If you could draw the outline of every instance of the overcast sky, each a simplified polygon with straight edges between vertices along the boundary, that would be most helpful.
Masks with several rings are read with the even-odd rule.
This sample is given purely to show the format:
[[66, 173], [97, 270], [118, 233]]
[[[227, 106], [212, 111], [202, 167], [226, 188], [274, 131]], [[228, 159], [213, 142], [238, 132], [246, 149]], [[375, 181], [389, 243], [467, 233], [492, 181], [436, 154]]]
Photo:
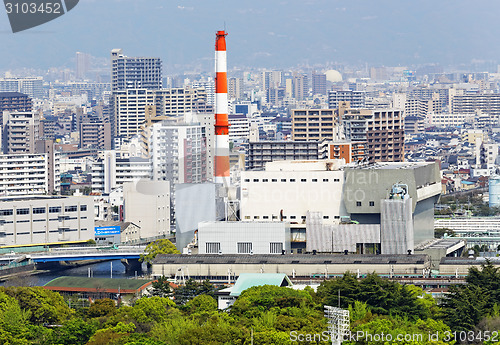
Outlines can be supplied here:
[[474, 59], [497, 61], [500, 54], [500, 19], [500, 1], [496, 0], [341, 0], [247, 0], [81, 0], [77, 7], [63, 16], [41, 26], [16, 34], [11, 32], [5, 11], [0, 12], [0, 35], [2, 46], [0, 57], [0, 69], [27, 67], [45, 68], [65, 65], [72, 68], [75, 51], [86, 52], [98, 57], [108, 57], [111, 49], [122, 48], [127, 56], [159, 56], [164, 61], [165, 71], [172, 73], [178, 68], [200, 64], [212, 67], [215, 33], [226, 25], [229, 66], [288, 67], [306, 63], [312, 64], [329, 62], [364, 63], [392, 66], [435, 62], [445, 64], [456, 64]]

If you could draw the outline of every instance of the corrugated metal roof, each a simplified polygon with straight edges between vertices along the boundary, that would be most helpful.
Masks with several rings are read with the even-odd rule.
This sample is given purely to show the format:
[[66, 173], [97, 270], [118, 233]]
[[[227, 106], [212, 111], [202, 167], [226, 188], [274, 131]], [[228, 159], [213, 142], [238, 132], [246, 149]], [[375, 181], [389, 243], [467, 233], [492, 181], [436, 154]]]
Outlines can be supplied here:
[[119, 290], [117, 289], [126, 290], [142, 290], [143, 287], [150, 284], [152, 280], [136, 279], [122, 279], [100, 278], [74, 277], [72, 276], [63, 276], [54, 279], [45, 284], [44, 287], [52, 289], [59, 288], [63, 288], [66, 290], [69, 288], [96, 290]]
[[429, 261], [428, 255], [366, 255], [345, 255], [323, 254], [314, 255], [310, 254], [286, 255], [275, 255], [271, 254], [261, 255], [255, 255], [225, 254], [221, 255], [213, 254], [195, 254], [191, 255], [177, 254], [159, 254], [155, 259], [153, 264], [173, 264], [177, 265], [194, 264], [419, 264], [423, 261]]
[[292, 286], [292, 283], [286, 274], [278, 273], [242, 273], [240, 275], [231, 291], [230, 296], [238, 296], [245, 290], [252, 287], [257, 286], [271, 285], [278, 286]]

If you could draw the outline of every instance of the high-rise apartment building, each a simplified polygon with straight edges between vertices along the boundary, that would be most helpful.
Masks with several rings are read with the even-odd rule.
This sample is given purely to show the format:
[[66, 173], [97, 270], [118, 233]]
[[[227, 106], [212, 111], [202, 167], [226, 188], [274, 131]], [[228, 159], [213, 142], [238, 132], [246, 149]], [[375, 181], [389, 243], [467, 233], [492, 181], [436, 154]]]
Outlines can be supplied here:
[[103, 122], [94, 122], [90, 123], [80, 123], [80, 148], [90, 148], [104, 150], [110, 150], [112, 145], [111, 134], [111, 124]]
[[306, 74], [297, 74], [293, 76], [292, 83], [292, 97], [299, 101], [303, 100], [309, 96], [309, 85], [308, 78]]
[[209, 105], [215, 105], [215, 82], [213, 78], [209, 78], [211, 79], [203, 81], [198, 81], [194, 82], [191, 84], [191, 88], [196, 89], [202, 89], [205, 91], [206, 95], [206, 103]]
[[25, 78], [0, 78], [0, 92], [16, 92], [28, 95], [29, 97], [41, 99], [44, 95], [43, 84], [43, 77], [27, 77]]
[[112, 92], [116, 91], [130, 89], [140, 89], [138, 88], [153, 90], [162, 89], [162, 62], [160, 58], [144, 57], [126, 57], [121, 49], [113, 49], [111, 52], [112, 76]]
[[112, 118], [112, 129], [115, 136], [128, 138], [139, 133], [140, 127], [145, 120], [146, 111], [150, 106], [154, 106], [155, 102], [155, 95], [154, 91], [146, 89], [127, 89], [127, 90], [114, 91], [113, 96], [114, 115]]
[[328, 95], [329, 109], [337, 109], [342, 102], [350, 102], [350, 108], [364, 108], [366, 104], [365, 102], [366, 96], [366, 92], [364, 91], [342, 90], [344, 91], [329, 91]]
[[199, 125], [176, 124], [167, 121], [164, 121], [153, 124], [149, 130], [149, 139], [147, 143], [151, 157], [153, 166], [153, 180], [162, 181], [170, 181], [172, 188], [175, 184], [182, 183], [201, 183], [207, 181], [207, 166], [206, 161], [207, 149], [203, 126]]
[[241, 78], [229, 78], [228, 81], [228, 98], [231, 99], [240, 99], [242, 94], [243, 82]]
[[[58, 169], [49, 175], [49, 153], [43, 154], [6, 154], [0, 155], [0, 195], [6, 196], [23, 195], [42, 195], [50, 193], [53, 185], [53, 190], [59, 190], [60, 176]], [[57, 168], [59, 164], [59, 155], [54, 155], [55, 165]]]
[[17, 112], [4, 111], [2, 119], [2, 151], [6, 154], [29, 153], [35, 153], [35, 142], [38, 138], [39, 130], [38, 128], [39, 124], [39, 118], [38, 114], [30, 111], [15, 111]]
[[262, 73], [261, 71], [262, 90], [266, 90], [270, 88], [275, 88], [281, 85], [282, 73], [281, 71], [263, 71]]
[[117, 158], [115, 151], [100, 151], [98, 157], [92, 165], [92, 190], [95, 192], [108, 193], [113, 189], [119, 186], [123, 185], [123, 183], [137, 181], [143, 179], [151, 180], [152, 174], [152, 167], [151, 160], [137, 157], [123, 158]]
[[313, 72], [312, 77], [312, 91], [313, 95], [326, 95], [326, 74]]
[[79, 80], [84, 80], [90, 68], [90, 55], [86, 53], [80, 52], [76, 52], [76, 78]]
[[4, 111], [8, 111], [15, 112], [15, 111], [28, 112], [32, 111], [32, 99], [28, 95], [17, 92], [0, 92], [0, 117]]
[[463, 95], [456, 95], [451, 97], [451, 112], [454, 114], [476, 114], [479, 112], [489, 115], [490, 120], [492, 120], [497, 124], [500, 117], [500, 94], [465, 94]]
[[193, 88], [188, 87], [184, 88], [171, 88], [155, 91], [155, 102], [157, 115], [169, 117], [181, 117], [188, 112], [200, 112], [213, 111], [213, 108], [207, 109], [208, 99], [207, 91], [202, 88]]
[[404, 124], [401, 110], [397, 109], [354, 109], [343, 106], [348, 106], [347, 102], [339, 108], [339, 114], [344, 130], [345, 138], [353, 142], [362, 143], [366, 143], [366, 153], [370, 161], [379, 162], [402, 162], [404, 159]]
[[335, 109], [296, 109], [292, 111], [292, 140], [297, 141], [305, 141], [326, 139], [329, 140], [338, 140], [338, 118], [335, 113]]

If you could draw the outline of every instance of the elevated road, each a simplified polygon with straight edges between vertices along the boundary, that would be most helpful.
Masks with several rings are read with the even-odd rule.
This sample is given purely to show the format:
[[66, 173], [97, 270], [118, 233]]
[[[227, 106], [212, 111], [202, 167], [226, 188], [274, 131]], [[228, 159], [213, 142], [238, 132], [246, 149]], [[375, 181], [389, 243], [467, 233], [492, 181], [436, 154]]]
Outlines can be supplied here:
[[36, 263], [41, 263], [65, 261], [105, 260], [128, 259], [139, 259], [140, 255], [144, 253], [145, 246], [121, 246], [117, 248], [69, 248], [65, 248], [51, 249], [49, 252], [41, 253], [26, 254], [26, 259]]

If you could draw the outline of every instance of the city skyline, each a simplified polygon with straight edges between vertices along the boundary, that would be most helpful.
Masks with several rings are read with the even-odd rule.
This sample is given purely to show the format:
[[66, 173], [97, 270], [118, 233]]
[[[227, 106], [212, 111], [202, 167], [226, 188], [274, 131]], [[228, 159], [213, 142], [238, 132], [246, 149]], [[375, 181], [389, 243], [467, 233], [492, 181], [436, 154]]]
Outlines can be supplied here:
[[100, 58], [109, 56], [111, 49], [122, 47], [129, 55], [159, 57], [164, 61], [165, 74], [174, 74], [195, 68], [210, 72], [213, 68], [212, 37], [216, 30], [225, 28], [229, 32], [228, 43], [231, 53], [228, 57], [228, 69], [237, 66], [283, 68], [288, 66], [326, 64], [330, 62], [394, 66], [433, 63], [448, 65], [467, 63], [473, 60], [497, 61], [498, 50], [493, 43], [500, 31], [494, 14], [500, 9], [500, 4], [492, 1], [477, 3], [454, 1], [404, 3], [387, 0], [374, 3], [365, 0], [352, 3], [324, 0], [265, 2], [259, 0], [250, 5], [223, 1], [217, 3], [196, 1], [162, 2], [158, 0], [146, 1], [119, 0], [100, 2], [93, 0], [82, 0], [77, 8], [64, 16], [42, 26], [16, 34], [11, 34], [5, 11], [0, 29], [7, 52], [0, 59], [4, 70], [20, 68], [47, 68], [57, 66], [74, 67], [74, 55], [78, 50]]

